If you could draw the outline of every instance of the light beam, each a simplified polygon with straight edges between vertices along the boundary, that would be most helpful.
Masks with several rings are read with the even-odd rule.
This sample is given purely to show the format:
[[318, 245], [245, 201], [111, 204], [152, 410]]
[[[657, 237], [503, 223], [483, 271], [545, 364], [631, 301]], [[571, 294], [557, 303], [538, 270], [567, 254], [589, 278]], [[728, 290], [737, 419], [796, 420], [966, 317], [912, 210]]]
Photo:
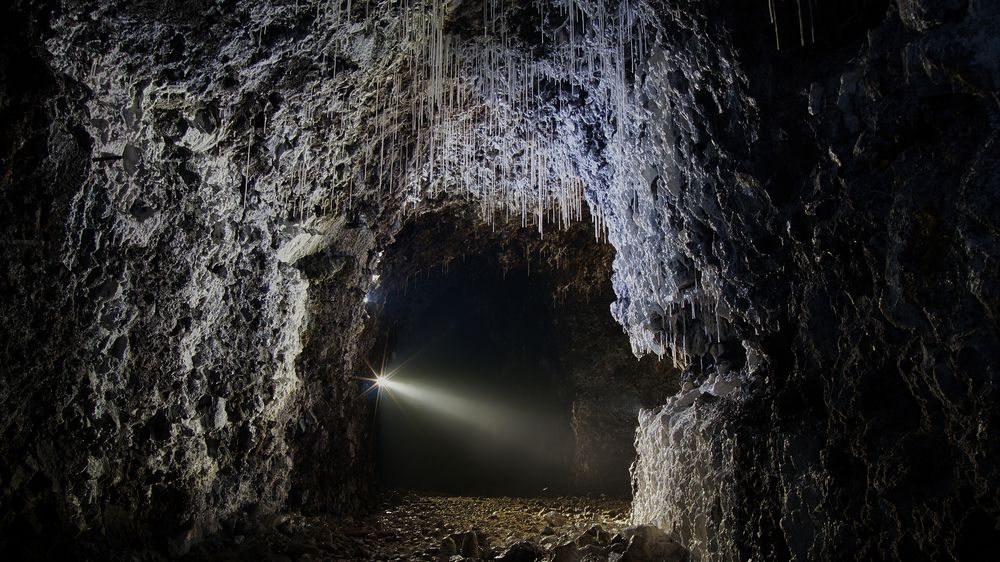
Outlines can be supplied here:
[[436, 414], [473, 429], [505, 443], [515, 445], [541, 459], [550, 459], [558, 455], [547, 436], [552, 420], [540, 418], [520, 409], [503, 407], [494, 403], [461, 396], [441, 389], [385, 378], [379, 384], [379, 393], [385, 393], [402, 408], [400, 401], [405, 400], [430, 410]]

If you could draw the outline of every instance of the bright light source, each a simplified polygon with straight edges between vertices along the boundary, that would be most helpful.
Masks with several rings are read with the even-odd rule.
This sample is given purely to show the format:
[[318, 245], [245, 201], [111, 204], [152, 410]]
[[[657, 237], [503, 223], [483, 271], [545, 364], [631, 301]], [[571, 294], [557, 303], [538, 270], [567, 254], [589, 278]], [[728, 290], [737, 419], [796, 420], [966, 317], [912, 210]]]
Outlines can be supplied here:
[[389, 376], [380, 375], [375, 378], [375, 385], [379, 387], [380, 389], [385, 391], [397, 389], [400, 385], [395, 381], [391, 380]]

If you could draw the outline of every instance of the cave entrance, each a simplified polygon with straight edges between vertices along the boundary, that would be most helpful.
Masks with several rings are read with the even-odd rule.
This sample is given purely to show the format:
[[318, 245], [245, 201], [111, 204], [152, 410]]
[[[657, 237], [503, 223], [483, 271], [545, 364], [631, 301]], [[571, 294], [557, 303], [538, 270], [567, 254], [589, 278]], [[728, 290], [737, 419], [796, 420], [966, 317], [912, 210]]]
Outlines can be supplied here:
[[661, 401], [676, 386], [676, 374], [654, 359], [635, 360], [626, 337], [610, 315], [612, 249], [595, 241], [592, 228], [584, 223], [541, 239], [533, 229], [488, 227], [460, 212], [450, 211], [416, 218], [400, 232], [392, 248], [386, 252], [378, 284], [365, 299], [375, 321], [371, 367], [390, 378], [380, 387], [375, 417], [377, 472], [384, 487], [468, 495], [534, 495], [600, 492], [625, 497], [630, 495], [629, 467], [635, 456], [633, 442], [638, 410]]

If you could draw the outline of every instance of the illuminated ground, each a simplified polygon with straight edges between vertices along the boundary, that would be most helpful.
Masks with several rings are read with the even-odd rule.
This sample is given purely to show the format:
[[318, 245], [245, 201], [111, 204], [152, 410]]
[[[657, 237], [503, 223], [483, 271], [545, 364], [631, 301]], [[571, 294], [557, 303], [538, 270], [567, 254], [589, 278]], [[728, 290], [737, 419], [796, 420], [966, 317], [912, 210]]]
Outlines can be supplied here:
[[[576, 538], [596, 524], [612, 533], [626, 526], [629, 510], [628, 500], [599, 497], [551, 497], [533, 498], [441, 496], [394, 493], [383, 500], [377, 513], [365, 518], [340, 518], [329, 516], [307, 517], [292, 515], [278, 524], [274, 532], [244, 542], [239, 534], [208, 541], [184, 559], [215, 561], [240, 560], [302, 561], [313, 560], [437, 560], [442, 539], [454, 533], [477, 529], [485, 534], [493, 551], [498, 554], [511, 544], [524, 540], [551, 548]], [[559, 516], [552, 518], [553, 513], [566, 517], [560, 526]]]

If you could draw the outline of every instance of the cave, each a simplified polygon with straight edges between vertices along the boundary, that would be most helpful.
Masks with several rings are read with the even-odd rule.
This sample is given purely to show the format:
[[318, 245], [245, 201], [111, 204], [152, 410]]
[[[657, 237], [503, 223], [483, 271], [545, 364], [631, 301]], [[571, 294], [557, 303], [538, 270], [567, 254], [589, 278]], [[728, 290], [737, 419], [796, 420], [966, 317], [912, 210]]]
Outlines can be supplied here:
[[751, 560], [991, 560], [1000, 541], [1000, 278], [1000, 2], [960, 0], [532, 0], [13, 0], [0, 9], [0, 366], [0, 558], [7, 560], [388, 560], [544, 562], [720, 562]]

